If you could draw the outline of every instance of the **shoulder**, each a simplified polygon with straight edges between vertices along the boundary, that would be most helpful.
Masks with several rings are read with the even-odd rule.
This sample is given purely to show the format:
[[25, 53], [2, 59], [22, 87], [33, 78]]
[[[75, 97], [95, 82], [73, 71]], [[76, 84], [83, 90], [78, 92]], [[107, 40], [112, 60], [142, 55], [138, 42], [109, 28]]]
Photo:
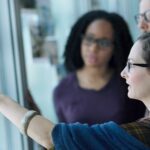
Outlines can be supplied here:
[[150, 139], [146, 137], [149, 137], [150, 135], [150, 118], [143, 118], [141, 119], [140, 119], [135, 122], [130, 123], [122, 125], [120, 126], [123, 128], [130, 134], [135, 137], [139, 140], [143, 142], [145, 145], [150, 146]]
[[125, 90], [126, 92], [125, 88], [126, 90], [126, 85], [124, 80], [120, 77], [121, 76], [116, 73], [114, 73], [111, 78], [107, 85], [110, 85], [108, 87], [113, 91], [119, 91], [116, 93], [119, 93], [120, 91], [121, 95], [123, 94], [124, 95]]
[[76, 74], [75, 73], [71, 73], [69, 74], [62, 79], [56, 88], [63, 88], [68, 85], [74, 82], [75, 82], [76, 78]]
[[59, 94], [64, 93], [64, 89], [66, 92], [67, 90], [72, 88], [72, 86], [76, 81], [76, 74], [75, 73], [71, 73], [69, 74], [61, 80], [59, 84], [55, 87], [54, 92], [54, 96], [59, 95], [57, 94], [61, 95]]

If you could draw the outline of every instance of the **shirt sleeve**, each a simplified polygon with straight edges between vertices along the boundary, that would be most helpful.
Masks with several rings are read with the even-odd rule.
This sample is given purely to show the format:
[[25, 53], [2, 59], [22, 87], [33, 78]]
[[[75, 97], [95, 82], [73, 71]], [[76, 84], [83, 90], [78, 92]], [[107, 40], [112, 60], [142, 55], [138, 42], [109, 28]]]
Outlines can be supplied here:
[[108, 122], [108, 123], [93, 125], [94, 126], [89, 126], [86, 124], [81, 124], [77, 123], [73, 124], [59, 124], [54, 127], [52, 134], [53, 142], [55, 146], [56, 150], [84, 150], [88, 148], [88, 150], [99, 150], [97, 149], [104, 150], [109, 149], [113, 150], [120, 149], [124, 150], [128, 149], [137, 150], [148, 150], [148, 148], [141, 142], [134, 137], [130, 135], [122, 128], [113, 122]]

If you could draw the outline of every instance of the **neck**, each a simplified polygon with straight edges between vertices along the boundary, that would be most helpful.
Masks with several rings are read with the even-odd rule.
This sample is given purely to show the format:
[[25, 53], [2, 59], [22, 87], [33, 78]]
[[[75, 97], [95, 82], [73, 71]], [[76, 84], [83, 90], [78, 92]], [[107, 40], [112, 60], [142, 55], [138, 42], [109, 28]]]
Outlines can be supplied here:
[[148, 103], [147, 101], [143, 103], [145, 104], [145, 105], [150, 112], [150, 102]]
[[145, 105], [147, 108], [149, 112], [150, 110], [150, 97], [149, 97], [142, 99], [142, 101]]
[[96, 68], [92, 67], [86, 67], [82, 68], [79, 72], [83, 72], [82, 73], [86, 75], [84, 76], [92, 77], [92, 79], [94, 75], [94, 78], [101, 78], [105, 77], [109, 74], [111, 73], [109, 72], [113, 72], [111, 70], [105, 67], [101, 68], [94, 67]]
[[99, 90], [107, 84], [111, 77], [113, 73], [112, 70], [109, 69], [105, 70], [107, 69], [102, 70], [93, 68], [84, 68], [82, 69], [77, 71], [77, 75], [79, 86], [86, 89], [90, 89]]

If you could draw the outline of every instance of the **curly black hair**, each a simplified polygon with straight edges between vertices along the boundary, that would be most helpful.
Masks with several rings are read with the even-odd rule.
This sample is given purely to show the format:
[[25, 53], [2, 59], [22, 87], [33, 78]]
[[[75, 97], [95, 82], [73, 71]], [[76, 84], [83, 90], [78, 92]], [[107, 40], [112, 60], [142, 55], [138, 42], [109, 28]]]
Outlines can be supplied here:
[[73, 26], [72, 28], [65, 47], [64, 56], [64, 65], [67, 71], [68, 72], [72, 72], [77, 70], [83, 67], [84, 64], [81, 55], [81, 35], [84, 35], [88, 26], [93, 22], [96, 20], [102, 19], [108, 21], [112, 25], [114, 32], [114, 52], [112, 57], [109, 63], [109, 67], [113, 67], [116, 72], [120, 73], [121, 69], [122, 70], [126, 63], [127, 57], [129, 53], [130, 49], [133, 44], [133, 41], [126, 22], [125, 21], [122, 17], [115, 13], [109, 13], [105, 11], [101, 10], [95, 10], [87, 13], [80, 17], [77, 21]]
[[133, 40], [128, 26], [125, 20], [119, 14], [115, 13], [110, 13], [110, 23], [111, 23], [114, 30], [114, 53], [112, 58], [110, 62], [110, 66], [112, 65], [113, 68], [119, 73], [120, 73], [126, 64], [127, 59], [131, 48], [133, 45]]

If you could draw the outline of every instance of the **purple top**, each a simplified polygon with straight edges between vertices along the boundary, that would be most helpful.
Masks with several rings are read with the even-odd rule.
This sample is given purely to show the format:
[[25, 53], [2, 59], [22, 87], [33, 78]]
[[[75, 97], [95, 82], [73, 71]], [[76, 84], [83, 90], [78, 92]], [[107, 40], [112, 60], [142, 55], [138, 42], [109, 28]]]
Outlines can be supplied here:
[[116, 75], [113, 75], [113, 76], [110, 80], [107, 85], [106, 85], [100, 90], [94, 90], [84, 89], [79, 86], [77, 76], [76, 78], [76, 73], [71, 73], [60, 82], [60, 83], [56, 88], [54, 92], [54, 102], [56, 110], [57, 115], [60, 122], [72, 123], [75, 122], [86, 123], [90, 124], [101, 123], [108, 121], [114, 121], [119, 124], [134, 121], [139, 118], [143, 117], [145, 110], [145, 106], [139, 101], [127, 99], [127, 92], [123, 86], [124, 85], [120, 86], [120, 77]]

